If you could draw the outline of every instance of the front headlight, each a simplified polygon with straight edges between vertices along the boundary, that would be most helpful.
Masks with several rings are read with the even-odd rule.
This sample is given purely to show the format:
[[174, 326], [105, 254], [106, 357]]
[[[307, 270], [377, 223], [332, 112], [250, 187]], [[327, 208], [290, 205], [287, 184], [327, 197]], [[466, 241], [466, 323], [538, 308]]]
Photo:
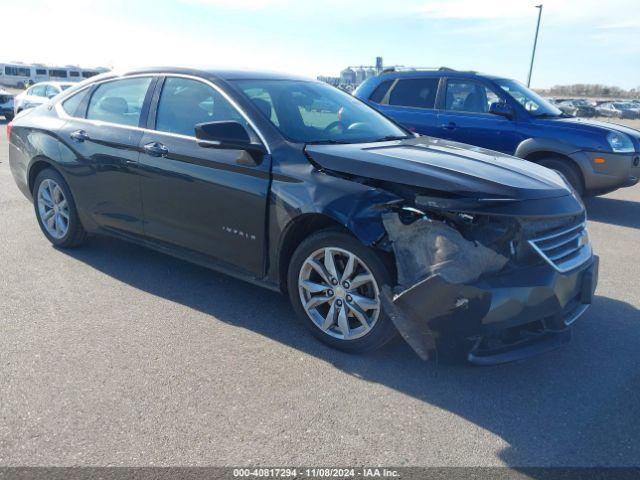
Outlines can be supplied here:
[[610, 132], [607, 136], [607, 140], [613, 152], [620, 153], [631, 153], [635, 151], [634, 146], [632, 142], [630, 137], [622, 133], [618, 132]]

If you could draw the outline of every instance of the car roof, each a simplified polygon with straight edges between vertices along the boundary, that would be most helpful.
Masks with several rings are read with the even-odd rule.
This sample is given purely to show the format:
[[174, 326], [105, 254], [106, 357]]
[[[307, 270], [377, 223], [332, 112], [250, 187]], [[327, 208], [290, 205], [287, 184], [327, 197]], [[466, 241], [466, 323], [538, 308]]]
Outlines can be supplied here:
[[457, 77], [473, 77], [484, 78], [492, 80], [498, 80], [504, 78], [499, 76], [472, 71], [456, 70], [444, 67], [436, 69], [415, 69], [383, 71], [378, 77], [382, 79], [387, 78], [400, 78], [404, 77], [413, 78], [438, 76]]
[[252, 79], [271, 80], [288, 80], [317, 81], [307, 77], [283, 73], [264, 71], [233, 70], [206, 68], [176, 67], [166, 66], [160, 66], [156, 67], [147, 67], [117, 72], [108, 72], [123, 75], [128, 75], [148, 73], [193, 75], [201, 77], [219, 79], [228, 81], [233, 80], [248, 80]]
[[75, 82], [54, 81], [43, 81], [35, 84], [33, 85], [45, 85], [62, 86], [66, 86], [66, 85], [70, 86], [75, 85]]

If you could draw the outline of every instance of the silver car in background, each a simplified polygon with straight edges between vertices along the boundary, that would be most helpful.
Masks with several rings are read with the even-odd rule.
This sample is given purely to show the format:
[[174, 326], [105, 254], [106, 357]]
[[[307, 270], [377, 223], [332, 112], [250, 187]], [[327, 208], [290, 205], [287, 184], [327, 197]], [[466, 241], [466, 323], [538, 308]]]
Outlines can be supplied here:
[[14, 97], [14, 110], [16, 115], [26, 109], [33, 108], [45, 103], [66, 89], [74, 85], [72, 82], [41, 82], [30, 87], [22, 93]]

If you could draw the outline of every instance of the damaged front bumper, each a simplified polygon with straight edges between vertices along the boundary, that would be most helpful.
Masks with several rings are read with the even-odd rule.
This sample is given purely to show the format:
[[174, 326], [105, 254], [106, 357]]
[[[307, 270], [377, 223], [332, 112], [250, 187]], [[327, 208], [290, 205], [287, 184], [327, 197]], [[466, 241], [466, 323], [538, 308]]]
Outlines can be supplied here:
[[388, 289], [382, 294], [386, 310], [404, 338], [424, 360], [432, 357], [435, 351], [452, 339], [465, 347], [464, 355], [469, 362], [479, 365], [490, 365], [514, 361], [554, 349], [568, 342], [570, 338], [570, 326], [591, 304], [598, 278], [598, 256], [592, 256], [590, 260], [570, 272], [562, 273], [546, 264], [519, 268], [489, 276], [468, 284], [453, 284], [435, 274], [395, 296]]

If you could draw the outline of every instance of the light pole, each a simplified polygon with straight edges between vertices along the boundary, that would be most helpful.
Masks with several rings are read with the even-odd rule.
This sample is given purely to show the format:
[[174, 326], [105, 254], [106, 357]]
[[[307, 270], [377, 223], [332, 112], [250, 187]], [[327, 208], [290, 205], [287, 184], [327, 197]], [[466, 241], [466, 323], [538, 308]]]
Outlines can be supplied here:
[[527, 82], [527, 87], [530, 87], [530, 84], [535, 55], [539, 30], [543, 5], [541, 4], [534, 7], [539, 9], [538, 17], [533, 48], [530, 66]]

